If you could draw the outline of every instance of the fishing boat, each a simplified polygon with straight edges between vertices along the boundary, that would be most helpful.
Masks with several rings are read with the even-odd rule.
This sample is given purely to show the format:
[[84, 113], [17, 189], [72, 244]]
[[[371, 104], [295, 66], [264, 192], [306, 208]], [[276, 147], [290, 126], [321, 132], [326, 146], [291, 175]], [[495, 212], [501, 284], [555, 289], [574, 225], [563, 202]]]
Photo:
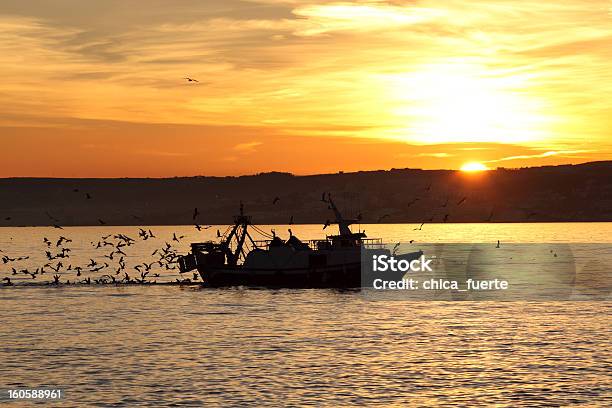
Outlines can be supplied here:
[[[328, 193], [321, 198], [335, 214], [335, 222], [326, 221], [324, 228], [333, 224], [338, 224], [338, 235], [329, 235], [322, 239], [302, 241], [289, 229], [289, 239], [283, 240], [274, 233], [270, 235], [252, 223], [251, 217], [244, 214], [244, 207], [241, 202], [239, 215], [234, 216], [234, 222], [220, 238], [218, 242], [212, 241], [192, 243], [190, 253], [177, 259], [181, 273], [197, 270], [205, 285], [210, 287], [249, 286], [283, 288], [352, 288], [361, 287], [363, 278], [361, 264], [362, 260], [371, 259], [371, 255], [392, 255], [380, 238], [367, 238], [365, 232], [352, 232], [350, 226], [359, 221], [355, 219], [345, 219]], [[420, 258], [421, 251], [400, 255], [408, 260]], [[255, 233], [268, 239], [255, 239]]]

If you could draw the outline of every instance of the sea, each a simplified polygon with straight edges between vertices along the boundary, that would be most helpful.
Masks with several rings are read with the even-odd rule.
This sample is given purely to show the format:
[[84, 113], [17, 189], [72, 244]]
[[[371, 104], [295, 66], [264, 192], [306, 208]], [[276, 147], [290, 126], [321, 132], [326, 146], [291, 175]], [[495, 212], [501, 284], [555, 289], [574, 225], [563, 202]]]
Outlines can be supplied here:
[[[173, 263], [174, 254], [187, 254], [191, 243], [214, 239], [228, 227], [214, 225], [198, 231], [192, 226], [0, 228], [0, 278], [9, 278], [12, 286], [0, 286], [0, 403], [16, 406], [41, 405], [78, 407], [195, 406], [509, 406], [612, 406], [612, 307], [609, 297], [576, 301], [372, 301], [357, 290], [280, 290], [240, 288], [214, 289], [201, 287], [191, 274], [180, 274]], [[353, 226], [387, 242], [440, 243], [612, 243], [612, 223], [449, 224], [382, 224]], [[259, 225], [262, 231], [288, 237], [289, 231], [303, 239], [317, 239], [330, 232], [319, 225]], [[61, 389], [61, 400], [10, 400], [8, 391], [18, 389]], [[126, 271], [130, 277], [159, 284], [94, 284], [124, 279]], [[134, 241], [129, 245], [116, 247], [128, 237]], [[164, 284], [188, 279], [192, 284]]]

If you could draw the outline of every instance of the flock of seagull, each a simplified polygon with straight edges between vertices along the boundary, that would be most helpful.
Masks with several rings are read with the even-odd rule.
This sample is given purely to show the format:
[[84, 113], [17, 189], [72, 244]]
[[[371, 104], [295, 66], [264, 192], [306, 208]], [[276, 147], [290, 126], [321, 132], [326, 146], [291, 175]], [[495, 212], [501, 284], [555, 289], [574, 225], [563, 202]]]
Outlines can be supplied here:
[[[124, 250], [141, 242], [158, 238], [151, 229], [139, 228], [137, 239], [124, 234], [110, 234], [102, 236], [97, 240], [90, 243], [94, 250], [104, 253], [80, 265], [72, 263], [72, 249], [69, 244], [73, 243], [73, 239], [61, 235], [57, 238], [52, 240], [47, 237], [42, 237], [46, 263], [35, 268], [21, 268], [17, 266], [20, 262], [29, 260], [30, 256], [11, 257], [0, 248], [0, 268], [10, 270], [9, 275], [0, 280], [4, 286], [14, 286], [14, 281], [26, 279], [33, 283], [60, 284], [156, 284], [161, 271], [177, 271], [180, 275], [172, 282], [163, 283], [188, 284], [200, 281], [197, 272], [190, 278], [185, 278], [181, 275], [177, 265], [179, 256], [175, 245], [186, 237], [173, 232], [170, 242], [164, 241], [164, 245], [151, 252], [151, 257], [157, 257], [151, 262], [143, 262], [129, 268], [126, 261], [128, 256]], [[212, 226], [201, 226], [198, 222], [199, 211], [195, 207], [192, 218], [195, 227], [199, 232]], [[45, 215], [50, 219], [54, 229], [65, 230], [60, 224], [60, 220], [47, 211]], [[92, 195], [86, 192], [84, 197], [88, 200], [92, 199]], [[52, 277], [52, 281], [43, 281], [45, 275]], [[99, 225], [107, 225], [104, 220], [98, 219]], [[80, 193], [79, 189], [74, 188], [73, 193]], [[217, 229], [217, 237], [222, 235]], [[142, 220], [142, 218], [134, 216], [134, 218]]]
[[[27, 278], [37, 282], [46, 273], [54, 279], [45, 283], [56, 284], [143, 284], [156, 283], [161, 274], [154, 267], [166, 271], [178, 271], [178, 255], [173, 245], [180, 243], [185, 236], [173, 233], [171, 240], [152, 252], [151, 257], [157, 257], [153, 262], [143, 262], [128, 268], [126, 261], [127, 255], [123, 250], [140, 242], [157, 238], [151, 229], [138, 228], [138, 238], [132, 238], [124, 234], [111, 234], [103, 236], [95, 242], [91, 242], [92, 247], [98, 251], [106, 250], [102, 260], [90, 259], [89, 263], [82, 265], [74, 265], [70, 262], [72, 250], [69, 246], [74, 240], [61, 235], [54, 241], [44, 237], [46, 263], [34, 269], [23, 269], [13, 266], [21, 261], [28, 260], [30, 256], [10, 257], [0, 248], [0, 267], [9, 267], [11, 272], [1, 280], [5, 286], [11, 286], [16, 277]], [[451, 198], [449, 194], [441, 205], [444, 213], [441, 219], [444, 223], [448, 222], [450, 215], [448, 211]], [[184, 278], [180, 275], [171, 283], [188, 284], [200, 281], [198, 274], [194, 273], [192, 278]], [[203, 226], [198, 222], [199, 210], [195, 208], [192, 214], [192, 222], [197, 231], [209, 229], [210, 225]], [[53, 228], [63, 230], [59, 219], [46, 211], [46, 215], [53, 223]], [[437, 215], [433, 215], [413, 230], [421, 231], [426, 222], [433, 222]], [[453, 204], [460, 207], [469, 197], [462, 197]], [[376, 219], [379, 224], [391, 215], [384, 214]], [[407, 203], [409, 207], [422, 199], [416, 197]], [[272, 201], [272, 205], [278, 204], [281, 199], [277, 195]], [[324, 224], [323, 230], [333, 223], [328, 219]], [[492, 209], [486, 221], [490, 222], [494, 214]], [[93, 199], [90, 193], [84, 193], [87, 200]], [[107, 225], [103, 219], [98, 219], [99, 225]], [[430, 192], [431, 183], [423, 191]], [[295, 223], [292, 215], [288, 225]], [[221, 231], [217, 230], [217, 237], [222, 237]], [[324, 192], [321, 200], [327, 202]], [[95, 273], [100, 274], [95, 277], [87, 276]], [[73, 193], [80, 193], [79, 189], [74, 189]], [[361, 221], [361, 213], [356, 218]], [[143, 219], [134, 215], [134, 219]]]
[[[89, 263], [74, 264], [70, 245], [74, 240], [62, 235], [55, 240], [44, 237], [42, 244], [44, 248], [45, 264], [34, 268], [19, 268], [15, 266], [20, 262], [30, 259], [30, 256], [12, 257], [0, 250], [2, 264], [0, 266], [10, 270], [10, 275], [2, 278], [3, 285], [11, 287], [18, 276], [22, 281], [25, 277], [34, 283], [42, 281], [45, 275], [52, 277], [52, 281], [43, 282], [49, 284], [155, 284], [160, 276], [160, 271], [178, 271], [177, 260], [179, 256], [175, 247], [175, 242], [180, 243], [185, 236], [174, 233], [170, 242], [164, 241], [164, 245], [156, 249], [151, 253], [152, 261], [144, 262], [128, 267], [127, 260], [126, 248], [134, 246], [141, 242], [156, 238], [152, 230], [140, 228], [136, 239], [124, 234], [110, 234], [102, 236], [96, 241], [89, 244], [99, 255], [89, 259]], [[199, 278], [197, 274], [193, 274], [193, 278], [183, 278], [180, 274], [173, 283], [183, 284], [197, 282]]]

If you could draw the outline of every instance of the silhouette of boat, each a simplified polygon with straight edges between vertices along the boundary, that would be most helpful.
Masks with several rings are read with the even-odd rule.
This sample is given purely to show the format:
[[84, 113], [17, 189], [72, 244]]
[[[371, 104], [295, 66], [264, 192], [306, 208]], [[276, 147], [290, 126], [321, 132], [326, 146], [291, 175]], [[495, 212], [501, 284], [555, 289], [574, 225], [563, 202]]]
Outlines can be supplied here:
[[[264, 236], [268, 234], [251, 223], [251, 217], [244, 214], [242, 202], [240, 206], [240, 214], [234, 217], [234, 225], [221, 237], [220, 242], [211, 241], [191, 244], [191, 253], [178, 258], [181, 273], [189, 272], [197, 269], [205, 285], [210, 287], [249, 286], [291, 288], [352, 288], [361, 287], [362, 277], [361, 265], [362, 259], [372, 259], [371, 255], [392, 255], [380, 238], [367, 238], [364, 232], [353, 233], [349, 226], [358, 220], [344, 219], [329, 194], [323, 200], [335, 214], [335, 222], [326, 224], [337, 224], [340, 232], [336, 235], [330, 235], [322, 239], [302, 241], [289, 230], [290, 236], [285, 242], [274, 234], [265, 240], [255, 240], [250, 231], [251, 229]], [[416, 259], [423, 254], [419, 251], [398, 256], [404, 259]], [[401, 276], [389, 276], [390, 279], [401, 279]]]

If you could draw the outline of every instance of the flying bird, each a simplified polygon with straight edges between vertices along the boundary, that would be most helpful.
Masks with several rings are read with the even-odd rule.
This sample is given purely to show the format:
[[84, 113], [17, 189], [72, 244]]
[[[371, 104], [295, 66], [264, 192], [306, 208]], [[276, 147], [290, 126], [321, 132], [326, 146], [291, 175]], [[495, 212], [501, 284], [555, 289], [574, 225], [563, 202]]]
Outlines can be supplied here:
[[385, 214], [378, 218], [377, 223], [379, 223], [384, 219], [390, 216], [389, 214]]
[[59, 222], [59, 220], [53, 216], [47, 211], [45, 213], [49, 219], [50, 219], [55, 222]]
[[184, 77], [183, 79], [187, 80], [187, 82], [194, 82], [198, 83], [199, 81], [196, 79], [189, 77]]
[[414, 204], [419, 200], [421, 199], [417, 198], [419, 197], [415, 198], [411, 201], [407, 203], [407, 205], [408, 207]]
[[393, 248], [392, 252], [394, 255], [399, 247], [400, 247], [401, 243], [399, 243], [399, 242], [395, 244]]

